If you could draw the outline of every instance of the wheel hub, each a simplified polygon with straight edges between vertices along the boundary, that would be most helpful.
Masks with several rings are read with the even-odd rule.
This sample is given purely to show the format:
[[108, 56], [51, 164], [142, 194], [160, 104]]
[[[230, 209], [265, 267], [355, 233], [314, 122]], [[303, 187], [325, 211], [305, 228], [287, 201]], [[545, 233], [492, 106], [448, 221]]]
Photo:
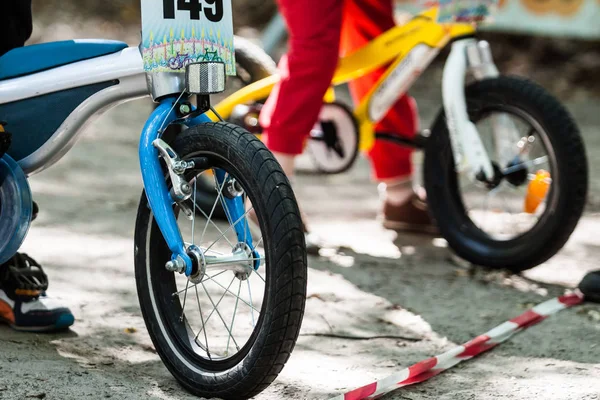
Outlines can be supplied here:
[[[528, 176], [528, 172], [529, 172], [527, 167], [523, 166], [523, 168], [518, 169], [513, 172], [506, 174], [505, 177], [508, 182], [515, 186], [519, 186], [526, 182]], [[519, 157], [515, 157], [512, 161], [508, 163], [507, 168], [513, 167], [517, 165], [523, 164], [523, 161]]]
[[188, 278], [192, 283], [197, 284], [201, 282], [206, 272], [206, 261], [203, 253], [197, 246], [193, 245], [188, 248], [187, 254], [191, 257], [192, 263], [192, 273]]
[[253, 270], [253, 262], [252, 258], [254, 253], [252, 249], [245, 243], [240, 242], [235, 245], [233, 249], [233, 253], [236, 254], [241, 252], [245, 253], [248, 258], [248, 264], [243, 266], [243, 269], [239, 269], [233, 272], [237, 278], [243, 281], [247, 280], [250, 276]]
[[[220, 254], [216, 256], [207, 255], [206, 252], [194, 245], [188, 246], [187, 253], [192, 261], [192, 271], [188, 278], [191, 282], [196, 284], [202, 282], [208, 271], [213, 270], [232, 270], [237, 278], [241, 280], [247, 280], [254, 269], [258, 269], [260, 265], [260, 257], [257, 251], [252, 249], [248, 244], [241, 242], [235, 245], [230, 254]], [[183, 273], [183, 270], [178, 271]]]
[[477, 180], [484, 183], [489, 190], [491, 190], [499, 186], [504, 176], [500, 168], [496, 162], [492, 161], [492, 166], [494, 171], [494, 175], [491, 180], [486, 179], [483, 172], [478, 173], [476, 177]]

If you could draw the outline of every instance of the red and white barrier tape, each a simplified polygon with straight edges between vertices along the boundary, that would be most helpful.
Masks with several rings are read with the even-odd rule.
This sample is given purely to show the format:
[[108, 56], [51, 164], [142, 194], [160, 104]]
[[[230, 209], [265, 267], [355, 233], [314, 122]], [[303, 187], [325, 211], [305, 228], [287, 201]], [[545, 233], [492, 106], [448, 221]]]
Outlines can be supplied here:
[[509, 339], [514, 334], [542, 321], [549, 316], [559, 311], [581, 303], [584, 298], [580, 291], [546, 301], [532, 308], [521, 315], [502, 324], [464, 344], [435, 357], [429, 358], [388, 377], [332, 398], [329, 400], [352, 400], [375, 399], [387, 393], [404, 386], [422, 382], [441, 373], [463, 361], [474, 357]]

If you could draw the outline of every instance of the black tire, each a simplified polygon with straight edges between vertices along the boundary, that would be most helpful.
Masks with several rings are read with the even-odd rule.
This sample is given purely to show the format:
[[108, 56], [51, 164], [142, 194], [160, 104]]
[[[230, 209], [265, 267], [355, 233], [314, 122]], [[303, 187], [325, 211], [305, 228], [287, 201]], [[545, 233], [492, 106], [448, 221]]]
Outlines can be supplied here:
[[234, 36], [234, 42], [236, 62], [240, 66], [252, 77], [253, 81], [260, 80], [276, 73], [277, 73], [277, 67], [275, 61], [261, 48], [247, 39], [238, 36]]
[[[244, 177], [242, 184], [255, 209], [264, 238], [265, 256], [269, 265], [266, 273], [264, 298], [259, 318], [247, 345], [240, 350], [240, 354], [222, 361], [210, 360], [194, 353], [189, 344], [179, 338], [183, 330], [178, 311], [181, 307], [179, 297], [173, 297], [174, 273], [165, 270], [165, 262], [169, 260], [170, 253], [148, 207], [146, 195], [142, 193], [137, 219], [135, 237], [135, 272], [140, 305], [147, 328], [157, 352], [173, 376], [188, 390], [196, 395], [208, 398], [241, 399], [252, 397], [266, 388], [277, 376], [288, 359], [298, 337], [305, 306], [307, 271], [306, 251], [300, 215], [289, 181], [272, 155], [257, 138], [243, 129], [227, 123], [207, 123], [183, 131], [173, 142], [172, 147], [182, 157], [200, 155], [208, 158], [213, 165], [235, 172], [235, 177]], [[186, 363], [199, 370], [194, 371]]]
[[[238, 36], [234, 36], [234, 41], [236, 61], [238, 72], [237, 78], [245, 85], [252, 83], [277, 73], [276, 63], [261, 48], [244, 38]], [[216, 193], [214, 189], [214, 182], [202, 179], [198, 183], [197, 191], [198, 205], [205, 213], [209, 213], [216, 198]], [[214, 216], [225, 221], [226, 215], [220, 203], [214, 211]]]
[[[346, 130], [342, 130], [335, 123], [329, 128], [334, 130], [332, 132], [336, 137], [335, 141], [339, 144], [340, 139], [340, 135], [352, 135], [350, 142], [352, 146], [350, 150], [351, 154], [346, 158], [346, 162], [336, 167], [332, 167], [330, 163], [317, 157], [312, 146], [316, 143], [315, 139], [309, 140], [306, 150], [310, 153], [312, 160], [319, 172], [329, 175], [341, 174], [349, 170], [354, 164], [358, 155], [360, 146], [360, 137], [358, 125], [353, 113], [348, 107], [341, 103], [337, 102], [325, 103], [321, 112], [320, 119], [323, 115], [323, 112], [327, 110], [325, 106], [339, 110], [344, 114], [346, 121], [350, 123]], [[322, 130], [327, 128], [322, 122]], [[330, 148], [329, 151], [335, 151]]]
[[[493, 107], [509, 107], [534, 119], [545, 132], [555, 156], [558, 175], [558, 185], [553, 181], [548, 197], [555, 199], [553, 207], [548, 207], [535, 226], [521, 235], [506, 241], [495, 240], [477, 227], [467, 215], [458, 187], [450, 141], [443, 111], [439, 115], [435, 122], [425, 149], [424, 181], [431, 213], [437, 221], [441, 233], [455, 252], [461, 257], [474, 264], [500, 269], [505, 268], [516, 272], [525, 270], [541, 264], [559, 251], [567, 241], [581, 217], [586, 201], [588, 182], [588, 169], [584, 145], [579, 131], [573, 119], [565, 108], [545, 90], [533, 82], [521, 78], [503, 76], [478, 82], [467, 87], [466, 92], [468, 111], [471, 119], [474, 123]], [[557, 186], [561, 190], [553, 192]]]

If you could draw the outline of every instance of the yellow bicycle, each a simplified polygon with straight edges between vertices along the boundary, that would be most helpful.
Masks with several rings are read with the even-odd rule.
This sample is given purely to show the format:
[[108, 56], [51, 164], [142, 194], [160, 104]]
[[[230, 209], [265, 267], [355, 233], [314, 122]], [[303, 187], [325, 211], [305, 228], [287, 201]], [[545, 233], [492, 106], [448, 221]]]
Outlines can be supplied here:
[[[341, 59], [330, 89], [325, 97], [319, 121], [306, 144], [320, 170], [326, 173], [339, 173], [350, 167], [359, 151], [369, 150], [377, 139], [422, 148], [425, 155], [423, 177], [430, 210], [443, 236], [458, 255], [475, 264], [521, 271], [543, 263], [562, 248], [572, 233], [582, 213], [587, 196], [588, 170], [584, 145], [575, 122], [563, 105], [537, 84], [525, 79], [500, 75], [493, 61], [488, 43], [475, 39], [476, 25], [471, 23], [439, 23], [437, 19], [438, 7], [433, 7], [414, 17], [404, 25], [395, 27], [355, 52]], [[442, 49], [451, 43], [451, 50], [444, 68], [442, 86], [443, 106], [432, 128], [412, 141], [374, 131], [374, 126], [409, 88]], [[273, 70], [274, 63], [256, 48], [252, 56], [254, 61], [266, 60], [261, 71], [270, 75], [247, 85], [224, 99], [215, 107], [220, 116], [260, 134], [257, 117], [261, 105], [280, 77]], [[335, 101], [334, 87], [358, 78], [387, 63], [390, 67], [366, 97], [351, 111]], [[468, 73], [474, 78], [474, 84], [464, 85]], [[243, 53], [238, 62], [252, 63]]]

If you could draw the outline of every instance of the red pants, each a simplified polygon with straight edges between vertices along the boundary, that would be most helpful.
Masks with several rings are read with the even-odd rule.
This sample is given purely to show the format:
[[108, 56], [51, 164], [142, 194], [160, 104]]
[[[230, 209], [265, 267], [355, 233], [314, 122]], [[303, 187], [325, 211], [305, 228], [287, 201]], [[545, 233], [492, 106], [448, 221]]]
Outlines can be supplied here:
[[[329, 87], [338, 62], [339, 54], [348, 54], [363, 46], [371, 40], [394, 26], [392, 0], [278, 0], [281, 13], [286, 21], [290, 37], [288, 54], [282, 58], [279, 64], [281, 79], [266, 102], [260, 117], [260, 122], [265, 132], [265, 142], [272, 151], [294, 155], [302, 153], [304, 141], [317, 120], [325, 93]], [[377, 141], [368, 154], [372, 163], [375, 177], [380, 180], [406, 177], [411, 174], [410, 149], [389, 142]], [[394, 133], [409, 138], [413, 138], [418, 128], [418, 117], [415, 100], [405, 94], [376, 127], [376, 131]], [[385, 66], [349, 84], [353, 98], [356, 104], [368, 93], [386, 69]]]

